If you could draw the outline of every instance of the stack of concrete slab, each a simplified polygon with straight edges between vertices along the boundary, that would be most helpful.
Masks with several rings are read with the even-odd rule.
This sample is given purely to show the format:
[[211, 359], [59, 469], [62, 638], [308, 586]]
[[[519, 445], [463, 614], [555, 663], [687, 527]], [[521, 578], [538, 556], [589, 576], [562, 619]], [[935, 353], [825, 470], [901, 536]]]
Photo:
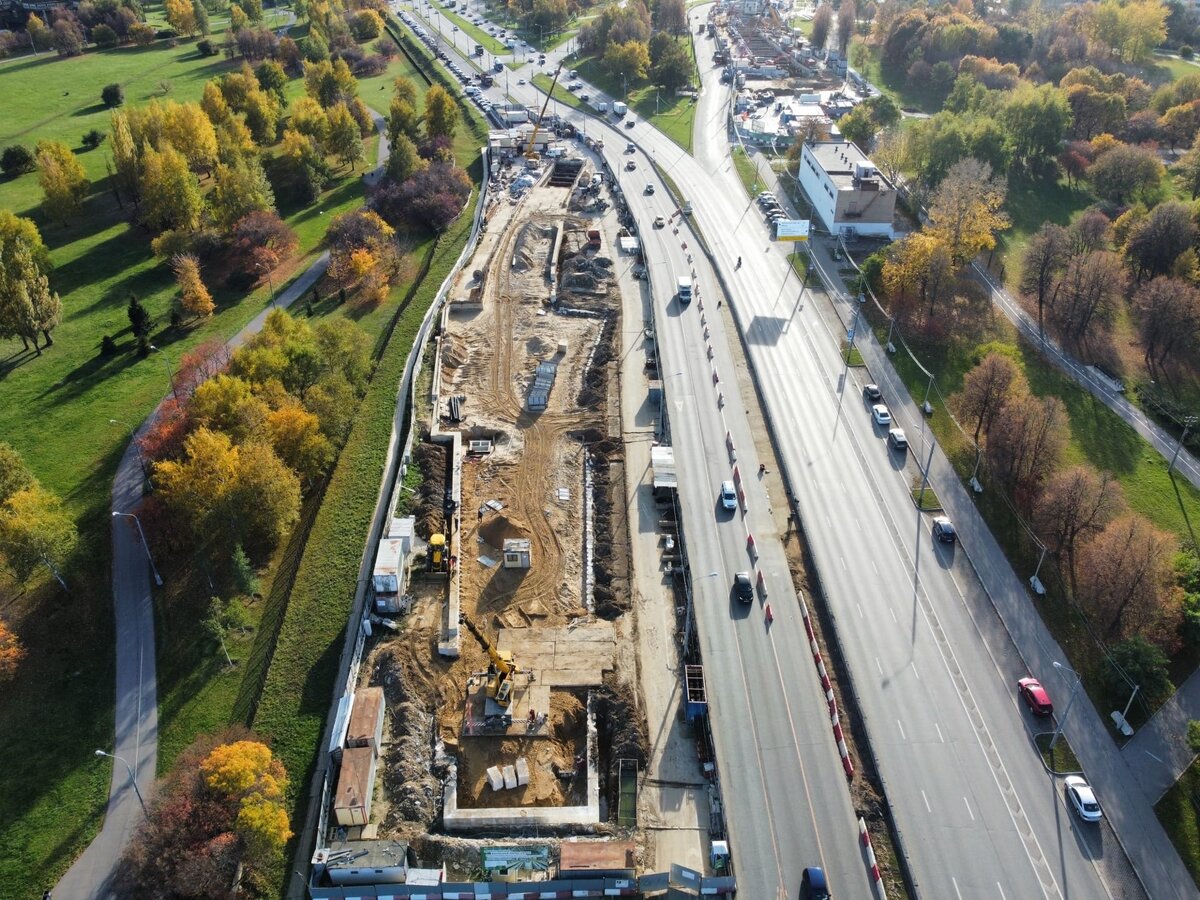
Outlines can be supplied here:
[[496, 766], [491, 766], [486, 771], [487, 776], [490, 787], [494, 790], [502, 790], [505, 786], [505, 781], [502, 773], [500, 767]]

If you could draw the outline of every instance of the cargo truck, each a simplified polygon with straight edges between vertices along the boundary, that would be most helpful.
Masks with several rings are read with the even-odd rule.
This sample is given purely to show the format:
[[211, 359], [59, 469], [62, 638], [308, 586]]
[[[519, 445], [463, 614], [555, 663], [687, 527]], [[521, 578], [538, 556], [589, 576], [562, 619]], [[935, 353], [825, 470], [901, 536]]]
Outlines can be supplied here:
[[627, 104], [621, 101], [614, 101], [612, 104], [612, 110], [613, 116], [619, 119], [625, 116], [628, 110]]

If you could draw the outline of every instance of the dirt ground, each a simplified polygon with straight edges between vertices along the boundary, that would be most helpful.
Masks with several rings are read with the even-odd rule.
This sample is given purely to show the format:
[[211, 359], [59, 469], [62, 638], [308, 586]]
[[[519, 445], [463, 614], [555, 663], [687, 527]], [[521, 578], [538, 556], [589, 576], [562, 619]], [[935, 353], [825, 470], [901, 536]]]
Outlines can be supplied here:
[[[615, 619], [628, 609], [628, 540], [624, 519], [620, 442], [607, 440], [609, 402], [617, 393], [614, 346], [621, 312], [607, 244], [588, 244], [589, 221], [568, 211], [568, 190], [543, 186], [533, 189], [519, 204], [503, 197], [489, 209], [487, 232], [450, 294], [472, 302], [452, 307], [442, 340], [441, 416], [447, 416], [447, 397], [462, 397], [462, 422], [440, 421], [440, 430], [460, 429], [465, 439], [490, 439], [492, 453], [462, 459], [461, 546], [450, 549], [460, 560], [462, 610], [497, 644], [500, 629], [585, 623], [590, 617], [584, 518], [585, 474], [590, 461], [593, 486], [593, 592], [596, 614]], [[448, 756], [457, 760], [460, 808], [579, 805], [586, 804], [586, 771], [575, 775], [576, 757], [587, 752], [586, 690], [552, 689], [545, 736], [461, 735], [468, 678], [488, 668], [488, 656], [464, 628], [458, 660], [441, 659], [436, 652], [446, 583], [416, 576], [410, 585], [416, 601], [399, 638], [382, 638], [362, 668], [369, 683], [384, 685], [389, 711], [389, 740], [382, 775], [386, 808], [379, 834], [408, 838], [436, 826]], [[627, 691], [619, 687], [636, 673], [617, 671], [599, 691], [598, 714], [602, 758], [615, 745], [623, 756], [644, 758], [645, 728]], [[448, 530], [443, 523], [449, 460], [444, 449], [425, 442], [413, 448], [423, 483], [416, 500], [418, 536]], [[512, 764], [522, 755], [529, 762], [530, 784], [516, 790], [492, 791], [485, 776], [488, 766]], [[558, 367], [546, 409], [530, 411], [527, 401], [537, 365], [549, 361]], [[532, 563], [526, 570], [502, 567], [504, 539], [528, 538]], [[551, 298], [550, 259], [556, 246], [559, 293]], [[520, 666], [538, 672], [539, 659], [517, 659]], [[630, 628], [617, 629], [627, 642]], [[631, 657], [623, 646], [616, 658]]]

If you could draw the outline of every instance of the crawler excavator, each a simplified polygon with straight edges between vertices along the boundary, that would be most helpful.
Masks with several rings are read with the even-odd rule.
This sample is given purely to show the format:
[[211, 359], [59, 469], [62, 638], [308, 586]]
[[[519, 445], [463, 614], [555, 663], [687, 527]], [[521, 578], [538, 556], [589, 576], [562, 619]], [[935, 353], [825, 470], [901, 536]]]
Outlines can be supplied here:
[[486, 696], [495, 701], [497, 705], [506, 710], [510, 704], [514, 677], [522, 672], [509, 651], [498, 651], [473, 621], [464, 614], [460, 614], [460, 621], [471, 633], [489, 657], [490, 665], [487, 674]]

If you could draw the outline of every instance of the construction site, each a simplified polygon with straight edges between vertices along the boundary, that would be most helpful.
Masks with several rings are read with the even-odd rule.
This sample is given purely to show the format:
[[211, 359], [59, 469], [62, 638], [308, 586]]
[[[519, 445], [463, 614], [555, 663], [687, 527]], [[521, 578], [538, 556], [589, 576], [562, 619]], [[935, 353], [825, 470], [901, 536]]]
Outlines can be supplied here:
[[[633, 875], [644, 861], [637, 825], [637, 782], [649, 758], [645, 715], [640, 705], [621, 424], [618, 346], [623, 308], [613, 258], [631, 249], [629, 230], [613, 241], [620, 206], [595, 158], [582, 154], [533, 166], [514, 153], [494, 169], [479, 242], [451, 285], [426, 354], [407, 475], [399, 479], [388, 531], [376, 557], [371, 636], [365, 644], [331, 801], [330, 844], [317, 868], [337, 874], [335, 862], [375, 853], [381, 845], [405, 848], [404, 856], [444, 867], [439, 878], [486, 876], [482, 852], [575, 835], [626, 838], [624, 863], [590, 870]], [[507, 874], [544, 880], [533, 855]], [[354, 738], [379, 731], [377, 741]]]

